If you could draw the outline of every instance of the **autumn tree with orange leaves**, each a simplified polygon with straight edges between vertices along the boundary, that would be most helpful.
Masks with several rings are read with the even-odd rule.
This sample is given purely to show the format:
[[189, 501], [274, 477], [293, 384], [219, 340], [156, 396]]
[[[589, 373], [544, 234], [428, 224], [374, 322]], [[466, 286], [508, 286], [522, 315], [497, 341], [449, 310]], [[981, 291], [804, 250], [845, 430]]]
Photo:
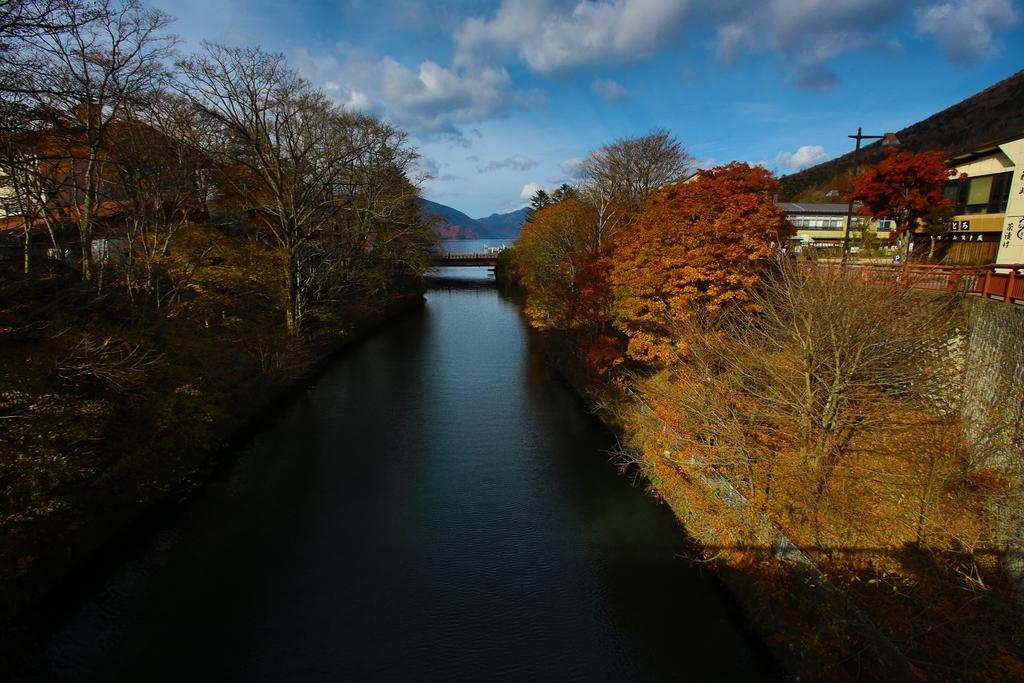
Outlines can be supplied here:
[[631, 230], [622, 235], [613, 254], [610, 280], [614, 294], [614, 316], [616, 327], [628, 338], [628, 356], [644, 362], [669, 360], [685, 342], [673, 336], [673, 327], [700, 312], [707, 317], [728, 306], [748, 302], [748, 290], [756, 284], [764, 263], [791, 229], [782, 210], [772, 200], [778, 181], [765, 168], [735, 162], [706, 171], [702, 169], [694, 181], [668, 185], [655, 192], [643, 207], [641, 217]]
[[570, 331], [576, 327], [581, 308], [585, 274], [594, 255], [587, 238], [588, 229], [592, 221], [588, 206], [574, 197], [545, 206], [535, 212], [524, 226], [517, 246], [518, 260], [525, 265], [523, 281], [529, 291], [525, 313], [536, 328]]
[[611, 324], [611, 299], [608, 278], [610, 238], [602, 206], [588, 201], [588, 196], [570, 196], [535, 211], [523, 227], [513, 258], [521, 282], [527, 290], [525, 312], [532, 326], [538, 329], [557, 332], [567, 341], [586, 352], [590, 366], [601, 371], [622, 360], [618, 340], [609, 335]]
[[542, 190], [534, 198], [533, 207], [511, 259], [514, 271], [528, 292], [526, 312], [534, 327], [556, 331], [578, 349], [586, 352], [589, 366], [601, 372], [622, 361], [621, 341], [612, 327], [612, 289], [608, 281], [616, 242], [638, 218], [641, 205], [658, 187], [685, 177], [694, 162], [678, 140], [665, 130], [656, 130], [642, 137], [621, 139], [592, 151], [581, 167], [582, 177], [578, 187], [562, 186], [549, 197]]
[[850, 198], [864, 203], [858, 213], [878, 219], [888, 219], [894, 222], [897, 238], [906, 263], [909, 259], [909, 236], [921, 222], [952, 203], [943, 196], [944, 185], [955, 172], [946, 165], [942, 152], [912, 152], [891, 150], [886, 159], [871, 167], [854, 180], [854, 191]]

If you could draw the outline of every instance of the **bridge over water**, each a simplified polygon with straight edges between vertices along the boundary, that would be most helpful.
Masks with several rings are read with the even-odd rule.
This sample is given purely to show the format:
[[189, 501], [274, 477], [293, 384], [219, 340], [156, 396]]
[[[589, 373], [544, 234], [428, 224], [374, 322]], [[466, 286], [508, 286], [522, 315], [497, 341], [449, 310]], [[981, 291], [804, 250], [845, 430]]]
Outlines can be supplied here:
[[460, 253], [438, 252], [430, 258], [430, 265], [433, 267], [494, 267], [497, 262], [498, 252], [468, 253]]

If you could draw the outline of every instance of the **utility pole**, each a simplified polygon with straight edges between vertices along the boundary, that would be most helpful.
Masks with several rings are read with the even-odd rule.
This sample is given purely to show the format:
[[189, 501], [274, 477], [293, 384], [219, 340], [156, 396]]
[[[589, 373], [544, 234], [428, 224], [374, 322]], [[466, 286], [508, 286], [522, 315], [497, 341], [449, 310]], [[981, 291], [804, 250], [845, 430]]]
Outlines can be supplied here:
[[[861, 141], [865, 139], [883, 139], [883, 147], [898, 146], [900, 142], [894, 133], [886, 133], [882, 135], [866, 135], [862, 134], [862, 130], [859, 126], [856, 135], [848, 135], [849, 138], [856, 140], [853, 159], [853, 165], [852, 178], [857, 176], [859, 152], [861, 145]], [[848, 259], [849, 249], [850, 226], [852, 222], [854, 200], [851, 198], [848, 203], [848, 209], [845, 223], [842, 250], [842, 264], [845, 265]]]

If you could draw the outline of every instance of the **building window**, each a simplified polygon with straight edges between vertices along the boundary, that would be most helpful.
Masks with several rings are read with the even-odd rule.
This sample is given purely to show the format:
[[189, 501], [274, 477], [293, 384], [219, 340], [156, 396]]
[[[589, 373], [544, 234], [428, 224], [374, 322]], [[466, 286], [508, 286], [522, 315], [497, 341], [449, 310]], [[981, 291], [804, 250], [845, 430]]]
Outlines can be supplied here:
[[960, 180], [949, 180], [945, 185], [943, 193], [944, 197], [950, 201], [954, 206], [958, 206], [964, 203], [961, 198], [961, 188], [966, 184]]
[[877, 232], [886, 232], [894, 230], [894, 222], [889, 219], [883, 219], [878, 221], [877, 228]]
[[988, 213], [1005, 213], [1007, 207], [1013, 175], [1012, 171], [1007, 173], [997, 174], [993, 176], [992, 188], [989, 201]]
[[1007, 205], [1012, 177], [1012, 172], [1002, 173], [948, 181], [944, 190], [944, 196], [955, 204], [955, 213], [962, 215], [989, 213], [1004, 213]]
[[981, 205], [987, 205], [992, 188], [992, 176], [982, 176], [980, 177], [972, 178], [968, 180], [968, 189], [966, 203], [970, 207]]
[[790, 220], [797, 229], [804, 230], [841, 230], [843, 225], [843, 219], [839, 218], [820, 216], [803, 216], [799, 217], [792, 217]]

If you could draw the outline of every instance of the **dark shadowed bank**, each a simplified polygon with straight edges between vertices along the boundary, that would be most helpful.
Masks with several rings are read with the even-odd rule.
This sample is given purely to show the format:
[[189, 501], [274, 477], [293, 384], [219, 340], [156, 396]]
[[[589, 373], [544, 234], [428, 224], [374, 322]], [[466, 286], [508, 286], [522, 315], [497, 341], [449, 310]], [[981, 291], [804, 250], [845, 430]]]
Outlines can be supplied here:
[[404, 314], [423, 306], [423, 288], [419, 285], [342, 306], [334, 321], [323, 325], [301, 342], [285, 342], [267, 346], [268, 361], [256, 364], [238, 362], [238, 347], [226, 344], [204, 349], [204, 367], [188, 366], [189, 355], [181, 356], [169, 372], [199, 375], [206, 368], [222, 365], [238, 369], [220, 390], [203, 399], [202, 409], [193, 411], [191, 425], [177, 424], [170, 430], [154, 430], [148, 418], [132, 425], [131, 416], [145, 413], [146, 404], [119, 414], [123, 419], [109, 430], [101, 455], [106, 468], [88, 482], [65, 488], [66, 507], [33, 523], [20, 525], [6, 533], [0, 544], [0, 662], [4, 662], [27, 633], [55, 613], [87, 576], [99, 575], [115, 561], [125, 540], [146, 531], [148, 521], [204, 484], [223, 466], [237, 444], [246, 438], [254, 427], [270, 419], [351, 345]]
[[[824, 572], [712, 468], [696, 466], [681, 474], [678, 468], [647, 466], [638, 452], [664, 449], [670, 428], [643, 407], [641, 398], [628, 393], [609, 374], [597, 373], [587, 361], [587, 354], [557, 333], [532, 330], [547, 361], [617, 437], [620, 451], [611, 456], [623, 473], [671, 508], [693, 546], [691, 561], [705, 566], [729, 589], [756, 632], [779, 663], [787, 678], [857, 680], [864, 677], [888, 680], [920, 680], [917, 668]], [[517, 285], [508, 252], [499, 257], [496, 273], [498, 284], [525, 306], [525, 292]]]
[[[955, 614], [968, 610], [982, 616], [983, 626], [971, 622], [960, 626], [968, 643], [969, 634], [984, 633], [988, 644], [1003, 655], [991, 658], [981, 646], [971, 646], [980, 680], [1019, 680], [1016, 660], [1011, 650], [1019, 635], [1012, 606], [998, 577], [988, 576], [992, 596], [968, 594], [948, 580], [936, 581], [944, 575], [938, 567], [919, 568], [929, 560], [928, 554], [915, 548], [830, 547], [826, 544], [796, 544], [725, 477], [696, 455], [684, 460], [670, 457], [670, 453], [685, 453], [679, 436], [628, 386], [592, 370], [583, 352], [553, 333], [538, 333], [549, 363], [619, 437], [620, 449], [613, 457], [622, 470], [670, 507], [697, 548], [690, 559], [711, 569], [731, 591], [757, 631], [790, 678], [820, 680], [930, 680], [934, 671], [954, 671], [940, 662], [930, 638]], [[1005, 377], [1019, 371], [1017, 356], [1009, 363], [983, 365], [1002, 375], [979, 383], [1005, 387]], [[999, 303], [971, 301], [972, 321], [985, 313], [1018, 313]], [[903, 572], [872, 567], [875, 557], [903, 563]], [[908, 617], [900, 601], [910, 602], [916, 610]], [[976, 323], [971, 348], [980, 328]]]
[[[635, 458], [625, 455], [631, 448], [656, 447], [666, 428], [653, 416], [641, 417], [629, 407], [633, 397], [622, 395], [614, 385], [592, 371], [573, 348], [548, 335], [538, 335], [549, 363], [619, 440], [621, 451], [612, 456], [622, 471], [672, 510], [693, 547], [693, 553], [687, 560], [704, 566], [730, 591], [755, 632], [777, 660], [787, 679], [890, 680], [919, 680], [910, 661], [867, 619], [847, 596], [831, 584], [827, 576], [768, 521], [762, 517], [731, 487], [698, 470], [685, 477], [667, 468], [638, 466]], [[746, 538], [739, 543], [720, 539], [737, 536]]]

